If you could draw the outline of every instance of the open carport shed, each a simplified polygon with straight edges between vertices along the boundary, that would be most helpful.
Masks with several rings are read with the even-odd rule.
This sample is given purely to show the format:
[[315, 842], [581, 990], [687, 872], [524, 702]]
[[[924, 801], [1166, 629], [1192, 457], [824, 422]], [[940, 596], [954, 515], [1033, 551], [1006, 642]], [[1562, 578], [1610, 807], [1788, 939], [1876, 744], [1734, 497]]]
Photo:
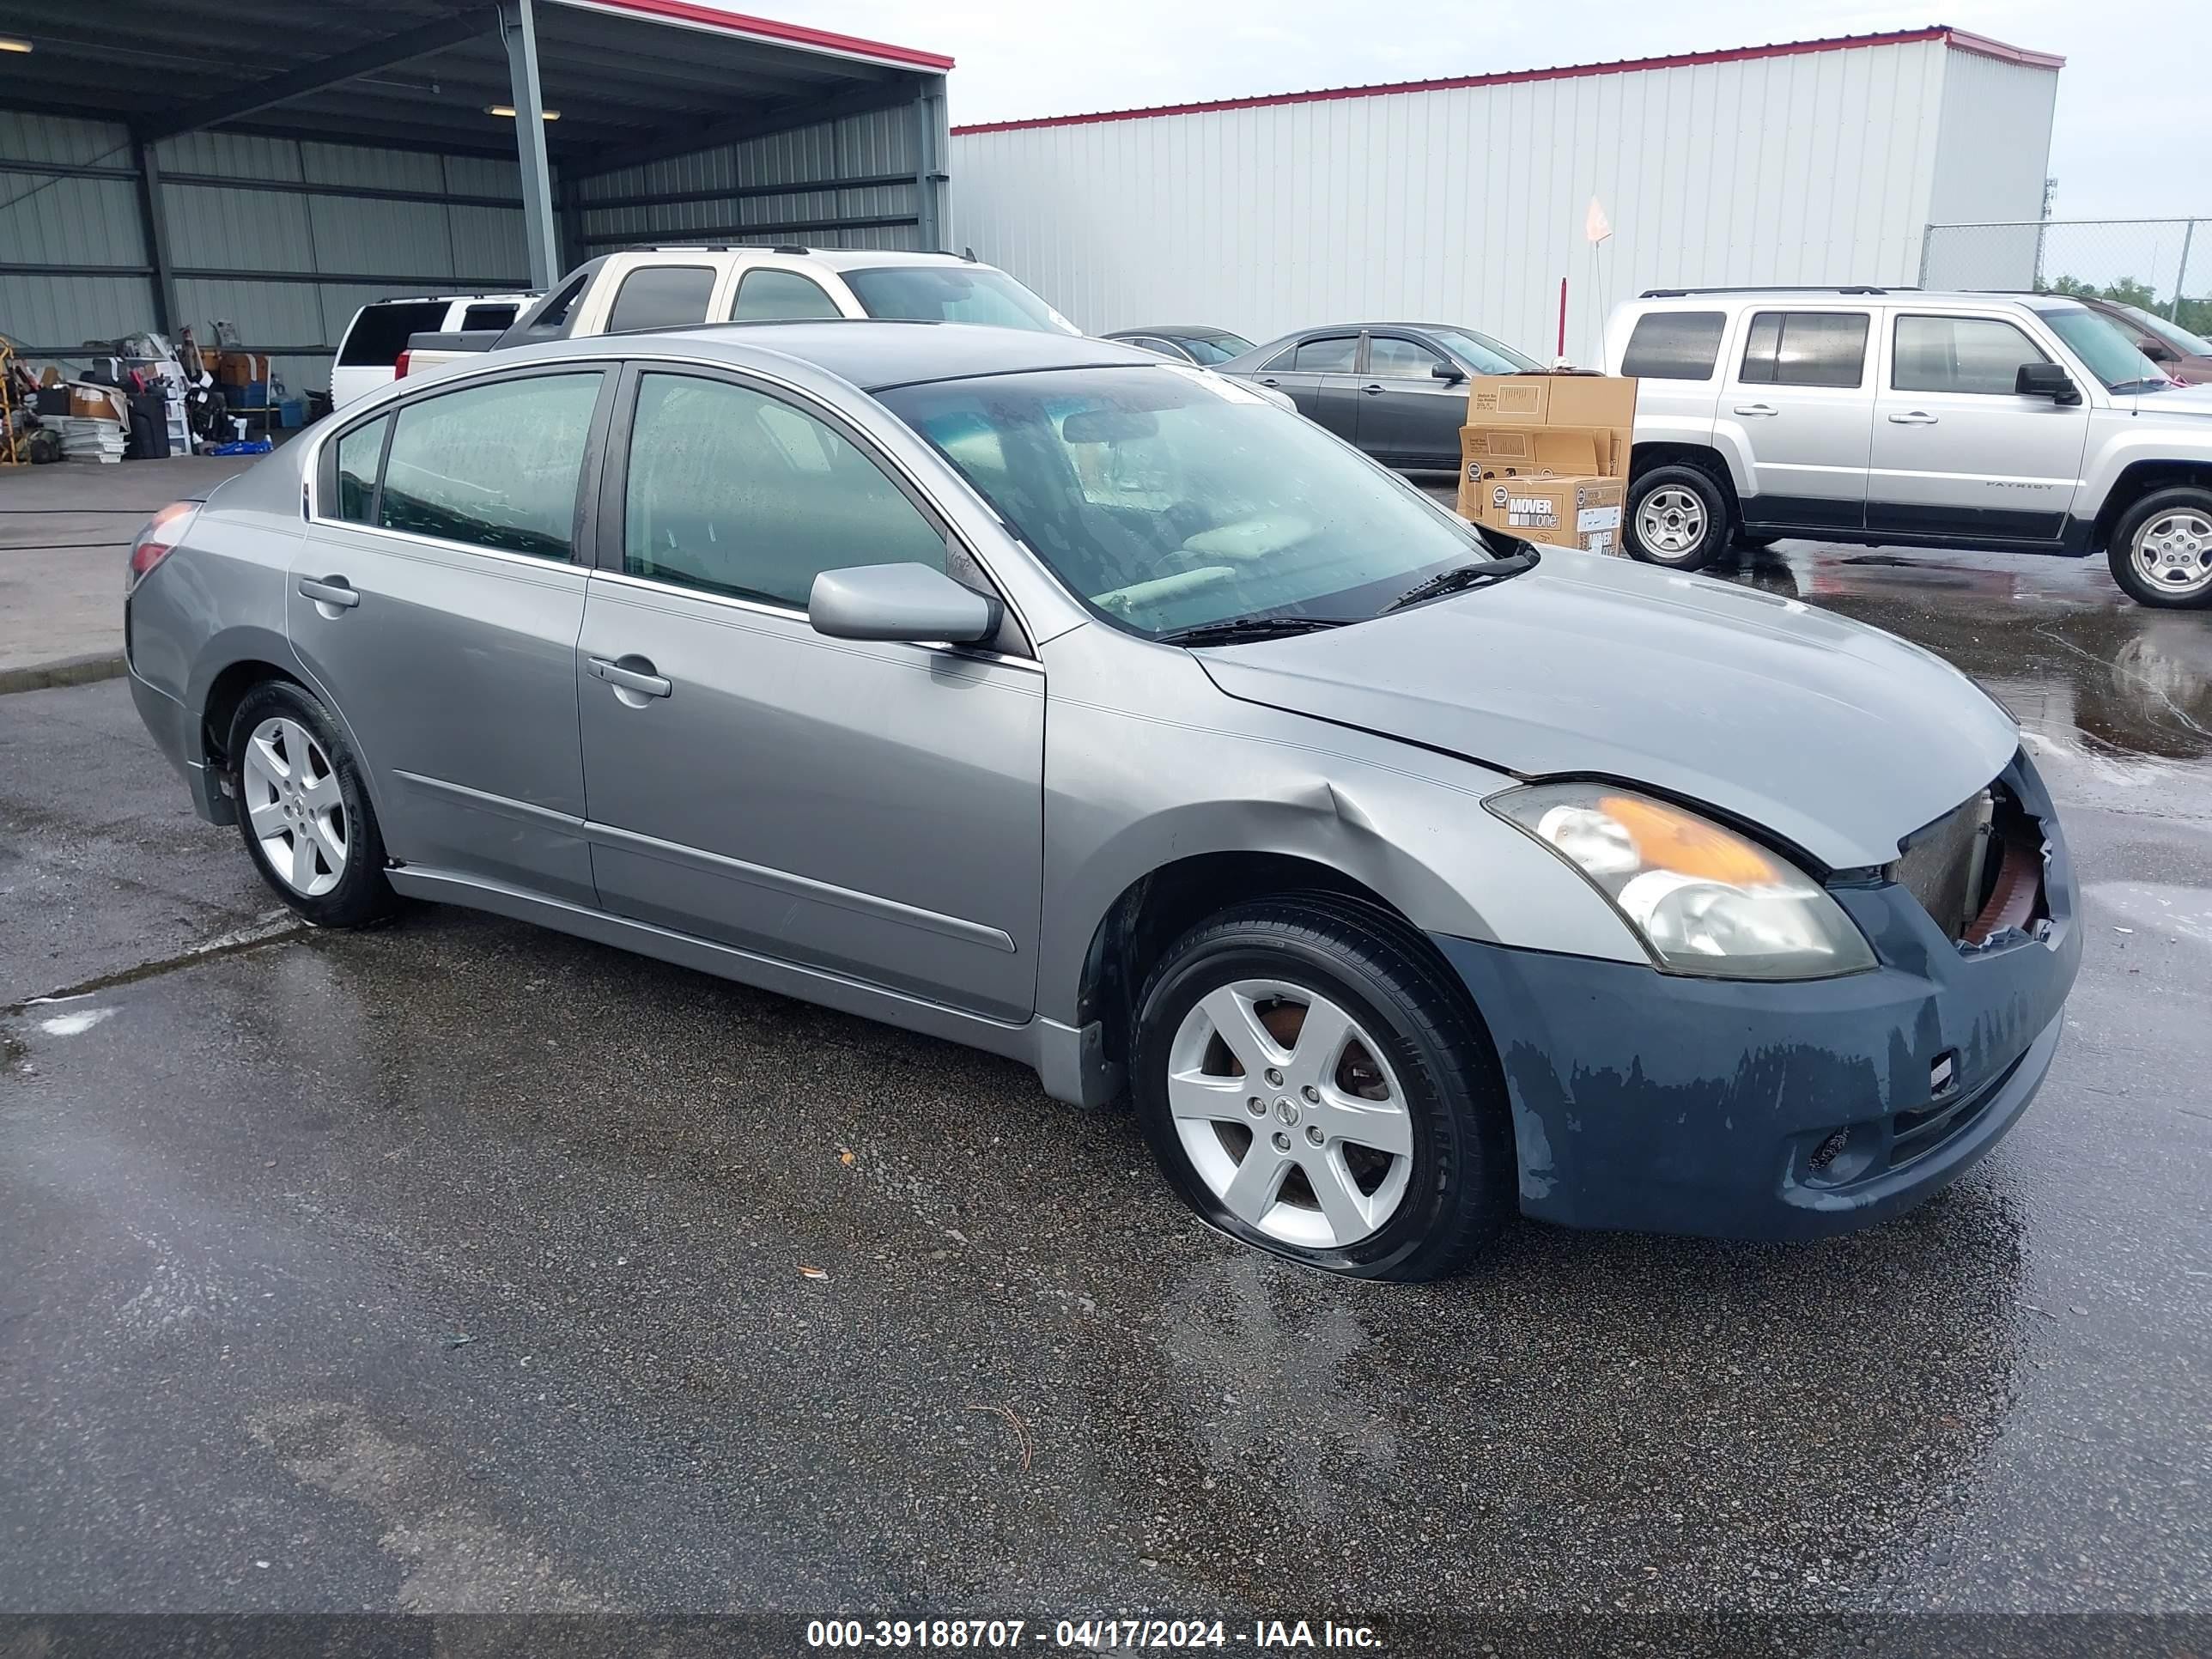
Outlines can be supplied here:
[[270, 352], [291, 388], [326, 385], [330, 359], [354, 310], [376, 297], [542, 287], [563, 266], [610, 246], [648, 240], [799, 241], [834, 246], [936, 248], [942, 240], [947, 57], [672, 0], [388, 0], [373, 6], [286, 0], [103, 0], [93, 6], [0, 0], [0, 330], [41, 356], [143, 329], [234, 321], [246, 343]]

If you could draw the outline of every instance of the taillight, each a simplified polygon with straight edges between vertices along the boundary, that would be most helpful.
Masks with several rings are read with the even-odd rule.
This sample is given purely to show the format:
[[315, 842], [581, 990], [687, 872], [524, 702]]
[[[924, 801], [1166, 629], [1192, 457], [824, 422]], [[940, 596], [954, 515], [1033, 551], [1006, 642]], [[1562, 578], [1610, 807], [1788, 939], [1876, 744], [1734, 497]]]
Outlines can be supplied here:
[[405, 378], [409, 371], [411, 350], [403, 350], [394, 361], [394, 379]]
[[132, 544], [129, 558], [130, 584], [134, 587], [165, 558], [181, 540], [191, 520], [201, 502], [187, 501], [174, 502], [159, 510], [138, 533]]

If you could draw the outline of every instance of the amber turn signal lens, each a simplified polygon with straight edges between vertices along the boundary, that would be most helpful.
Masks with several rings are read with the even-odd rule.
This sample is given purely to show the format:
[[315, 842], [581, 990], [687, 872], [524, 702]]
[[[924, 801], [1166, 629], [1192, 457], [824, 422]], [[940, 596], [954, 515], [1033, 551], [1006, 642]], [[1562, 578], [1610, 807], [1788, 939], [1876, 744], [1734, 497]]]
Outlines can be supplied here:
[[1749, 843], [1723, 832], [1693, 815], [1652, 800], [1620, 795], [1601, 796], [1598, 807], [1627, 831], [1645, 866], [1685, 876], [1743, 886], [1771, 885], [1783, 879], [1781, 869]]

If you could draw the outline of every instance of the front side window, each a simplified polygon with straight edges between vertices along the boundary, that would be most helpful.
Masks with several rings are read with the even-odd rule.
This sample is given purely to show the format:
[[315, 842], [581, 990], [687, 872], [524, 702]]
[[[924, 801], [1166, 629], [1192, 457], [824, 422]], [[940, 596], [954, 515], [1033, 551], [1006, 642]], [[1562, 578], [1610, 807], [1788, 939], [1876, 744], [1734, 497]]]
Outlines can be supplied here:
[[1208, 623], [1258, 616], [1357, 620], [1375, 615], [1431, 574], [1495, 556], [1476, 531], [1307, 420], [1277, 408], [1235, 380], [1165, 364], [989, 376], [908, 386], [878, 395], [959, 471], [1075, 594], [1114, 624], [1149, 637]]
[[820, 571], [881, 563], [916, 562], [946, 570], [946, 542], [915, 505], [870, 459], [826, 423], [788, 404], [731, 382], [672, 374], [647, 374], [640, 380], [625, 487], [623, 568], [629, 574], [732, 597], [804, 609]]
[[1636, 322], [1619, 372], [1630, 378], [1703, 381], [1711, 377], [1717, 360], [1726, 319], [1723, 312], [1649, 312]]
[[1354, 367], [1357, 343], [1356, 337], [1344, 336], [1305, 341], [1296, 348], [1290, 367], [1299, 373], [1352, 373]]
[[1998, 319], [1906, 315], [1895, 319], [1892, 386], [1898, 390], [2010, 396], [2015, 392], [2018, 370], [2024, 364], [2049, 362], [2048, 357], [2018, 327]]
[[732, 312], [732, 321], [837, 319], [842, 315], [820, 285], [802, 274], [777, 268], [758, 267], [746, 272], [740, 280]]
[[1376, 378], [1407, 379], [1431, 379], [1433, 369], [1445, 362], [1440, 356], [1411, 340], [1397, 337], [1376, 336], [1370, 337], [1369, 374]]
[[1856, 388], [1862, 385], [1870, 317], [1863, 313], [1759, 312], [1753, 317], [1739, 376], [1741, 383]]
[[711, 267], [688, 265], [641, 266], [627, 274], [617, 290], [606, 325], [608, 332], [634, 331], [697, 324], [705, 321], [716, 273]]
[[335, 469], [337, 498], [332, 515], [344, 521], [362, 524], [373, 523], [373, 507], [379, 466], [390, 419], [386, 415], [342, 434], [337, 445]]
[[459, 325], [463, 331], [472, 331], [504, 330], [512, 325], [519, 309], [514, 304], [478, 304], [466, 307]]
[[885, 319], [957, 322], [1069, 334], [1080, 331], [1036, 295], [1004, 272], [991, 267], [961, 264], [874, 267], [845, 270], [842, 276], [869, 316]]
[[570, 556], [579, 480], [602, 375], [595, 372], [533, 376], [454, 391], [405, 405], [398, 411], [378, 507], [378, 521], [383, 527], [484, 548], [566, 561]]

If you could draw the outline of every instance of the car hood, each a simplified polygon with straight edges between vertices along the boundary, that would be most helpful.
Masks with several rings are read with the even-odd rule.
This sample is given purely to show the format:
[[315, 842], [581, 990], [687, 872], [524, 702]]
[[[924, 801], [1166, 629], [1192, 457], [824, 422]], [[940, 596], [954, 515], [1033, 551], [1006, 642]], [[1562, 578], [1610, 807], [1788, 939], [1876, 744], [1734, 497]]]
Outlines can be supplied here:
[[1766, 828], [1831, 869], [1878, 866], [1896, 858], [1900, 839], [1957, 806], [2003, 769], [2020, 742], [2013, 720], [1973, 683], [1934, 655], [1884, 632], [1762, 592], [1580, 552], [1547, 550], [1538, 568], [1497, 585], [1341, 629], [1194, 653], [1218, 687], [1231, 696], [1413, 742], [1520, 775], [1591, 775], [1645, 785]]

